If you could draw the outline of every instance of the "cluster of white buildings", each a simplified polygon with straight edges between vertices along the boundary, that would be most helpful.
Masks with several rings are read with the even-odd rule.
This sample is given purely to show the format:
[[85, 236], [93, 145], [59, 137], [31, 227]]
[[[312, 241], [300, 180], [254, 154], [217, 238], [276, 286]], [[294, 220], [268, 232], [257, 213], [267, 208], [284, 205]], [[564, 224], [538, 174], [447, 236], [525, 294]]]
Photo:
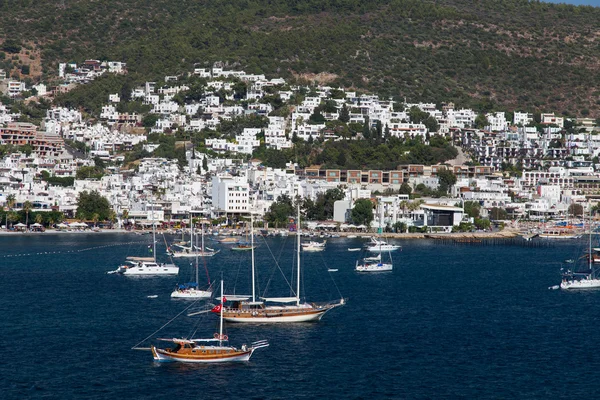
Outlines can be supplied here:
[[[170, 221], [185, 219], [191, 210], [213, 217], [224, 215], [237, 216], [253, 211], [263, 215], [280, 195], [312, 197], [332, 188], [343, 187], [347, 197], [336, 206], [335, 218], [338, 223], [346, 222], [349, 210], [358, 198], [377, 198], [378, 205], [375, 226], [393, 225], [398, 222], [419, 226], [435, 224], [437, 220], [454, 223], [457, 202], [477, 201], [486, 209], [502, 207], [515, 217], [545, 218], [564, 214], [571, 203], [584, 201], [600, 191], [600, 178], [590, 160], [600, 154], [600, 143], [592, 120], [580, 120], [577, 134], [563, 131], [564, 119], [551, 114], [541, 114], [542, 130], [530, 125], [534, 116], [516, 111], [511, 122], [500, 112], [485, 114], [488, 125], [483, 129], [474, 129], [478, 114], [469, 109], [455, 109], [453, 104], [444, 104], [441, 109], [429, 103], [403, 104], [403, 111], [396, 110], [394, 101], [348, 91], [339, 96], [340, 89], [325, 87], [310, 88], [310, 93], [285, 116], [271, 116], [272, 107], [264, 96], [277, 96], [283, 101], [289, 101], [301, 88], [284, 86], [284, 80], [226, 70], [217, 64], [212, 68], [197, 68], [191, 73], [207, 80], [206, 90], [196, 101], [182, 105], [174, 100], [175, 96], [190, 89], [174, 76], [166, 76], [164, 86], [151, 81], [132, 90], [131, 97], [150, 107], [149, 114], [158, 116], [151, 132], [168, 133], [178, 128], [190, 131], [217, 130], [221, 121], [249, 114], [266, 116], [265, 128], [246, 128], [235, 136], [206, 139], [204, 144], [216, 152], [249, 155], [263, 143], [269, 148], [282, 149], [292, 147], [291, 138], [338, 140], [336, 133], [326, 129], [325, 123], [311, 123], [311, 117], [327, 102], [329, 111], [320, 113], [324, 121], [337, 120], [345, 108], [350, 122], [381, 126], [391, 135], [399, 137], [422, 137], [425, 142], [433, 135], [443, 135], [478, 161], [479, 166], [450, 166], [458, 179], [447, 199], [432, 199], [418, 209], [409, 209], [405, 195], [382, 196], [378, 193], [398, 190], [404, 182], [414, 189], [421, 184], [435, 190], [439, 185], [438, 172], [441, 166], [403, 165], [397, 171], [353, 171], [286, 168], [282, 169], [265, 168], [255, 161], [242, 163], [234, 159], [214, 158], [187, 150], [188, 165], [181, 170], [175, 160], [144, 158], [135, 171], [114, 168], [100, 180], [75, 180], [73, 187], [53, 186], [39, 179], [43, 170], [56, 177], [74, 177], [78, 167], [93, 165], [92, 158], [121, 161], [124, 153], [147, 139], [145, 131], [140, 125], [143, 115], [119, 112], [120, 95], [110, 94], [96, 122], [85, 121], [79, 111], [62, 108], [49, 109], [42, 125], [43, 135], [28, 126], [14, 125], [17, 117], [0, 104], [0, 124], [13, 124], [12, 129], [0, 128], [0, 144], [30, 144], [22, 139], [21, 132], [30, 132], [30, 141], [41, 149], [40, 140], [50, 141], [53, 151], [8, 154], [0, 163], [0, 205], [5, 205], [8, 194], [15, 195], [18, 206], [29, 200], [36, 210], [58, 210], [73, 217], [78, 193], [84, 190], [96, 190], [108, 199], [118, 216], [148, 223], [151, 219]], [[105, 72], [126, 73], [125, 63], [88, 60], [81, 66], [61, 64], [58, 73], [68, 81], [83, 82]], [[84, 143], [91, 150], [82, 159], [58, 150], [62, 138]], [[412, 121], [410, 111], [414, 106], [437, 120], [438, 130], [431, 133], [425, 124]], [[522, 164], [526, 170], [521, 177], [508, 177], [497, 172], [503, 163]], [[246, 93], [233, 93], [240, 80], [246, 83]]]

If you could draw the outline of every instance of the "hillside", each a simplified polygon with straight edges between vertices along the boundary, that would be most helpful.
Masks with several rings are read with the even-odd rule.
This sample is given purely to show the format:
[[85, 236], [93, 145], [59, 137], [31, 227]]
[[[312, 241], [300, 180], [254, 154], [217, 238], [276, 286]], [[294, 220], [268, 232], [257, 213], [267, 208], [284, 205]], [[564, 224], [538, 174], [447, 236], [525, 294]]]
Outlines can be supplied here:
[[206, 68], [219, 59], [250, 72], [306, 81], [322, 79], [328, 83], [416, 101], [454, 101], [458, 107], [467, 106], [483, 111], [502, 108], [527, 110], [554, 111], [567, 115], [599, 117], [600, 91], [600, 27], [600, 8], [558, 5], [522, 0], [442, 0], [438, 1], [400, 0], [362, 2], [358, 0], [260, 0], [233, 2], [217, 1], [124, 0], [117, 2], [105, 0], [66, 0], [10, 1], [0, 2], [0, 38], [3, 50], [0, 67], [36, 80], [40, 77], [39, 61], [45, 74], [53, 74], [59, 61], [81, 61], [87, 58], [112, 59], [127, 62], [130, 73], [136, 80], [153, 79], [190, 70], [195, 63]]

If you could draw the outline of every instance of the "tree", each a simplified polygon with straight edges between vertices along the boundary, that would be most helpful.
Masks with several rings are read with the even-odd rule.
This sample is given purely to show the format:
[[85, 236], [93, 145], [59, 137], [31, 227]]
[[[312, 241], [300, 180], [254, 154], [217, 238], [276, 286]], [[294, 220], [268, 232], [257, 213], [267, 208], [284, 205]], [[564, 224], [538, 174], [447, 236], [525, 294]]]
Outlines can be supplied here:
[[[8, 209], [8, 211], [12, 211], [13, 208], [16, 200], [14, 194], [9, 194], [6, 199], [6, 205]], [[6, 215], [6, 229], [8, 232], [8, 230], [9, 212], [7, 212]]]
[[273, 224], [277, 227], [286, 226], [289, 220], [290, 216], [294, 215], [294, 210], [291, 199], [288, 195], [284, 194], [278, 197], [276, 201], [272, 203], [270, 208], [268, 212], [266, 213], [264, 218], [268, 223]]
[[129, 224], [128, 217], [129, 219], [129, 214], [128, 210], [123, 210], [122, 215], [121, 215], [123, 222], [124, 220], [124, 225], [128, 226]]
[[344, 123], [348, 123], [350, 120], [350, 114], [348, 109], [346, 106], [346, 104], [343, 104], [342, 108], [340, 110], [338, 120]]
[[364, 139], [369, 140], [371, 136], [370, 122], [368, 116], [365, 116], [364, 121], [363, 130], [362, 134]]
[[154, 127], [159, 118], [160, 117], [156, 114], [148, 114], [142, 118], [142, 125], [146, 128], [150, 128]]
[[338, 188], [329, 189], [324, 193], [323, 198], [323, 212], [325, 219], [332, 219], [334, 210], [334, 202], [345, 199], [345, 192], [338, 187]]
[[27, 229], [28, 224], [28, 220], [29, 212], [31, 211], [32, 207], [32, 203], [28, 201], [25, 201], [22, 208], [26, 215], [26, 220], [25, 224]]
[[475, 218], [474, 222], [475, 226], [479, 229], [488, 229], [491, 225], [490, 221], [489, 219]]
[[401, 194], [408, 194], [410, 198], [410, 196], [412, 192], [412, 187], [407, 183], [405, 182], [404, 181], [400, 187], [399, 192]]
[[474, 201], [467, 201], [465, 202], [464, 203], [464, 212], [470, 217], [475, 218], [479, 217], [480, 213], [480, 209], [481, 207], [479, 203]]
[[482, 129], [489, 125], [489, 123], [487, 117], [483, 114], [479, 114], [475, 119], [474, 124], [475, 122], [475, 127], [479, 129]]
[[489, 216], [491, 220], [495, 220], [495, 221], [508, 219], [508, 214], [507, 212], [504, 208], [494, 207], [490, 210]]
[[208, 158], [205, 154], [202, 161], [202, 170], [205, 172], [209, 171], [208, 170]]
[[365, 225], [368, 227], [374, 218], [373, 209], [373, 204], [370, 199], [358, 199], [355, 203], [353, 208], [351, 212], [351, 218], [353, 223], [357, 225]]
[[578, 216], [582, 216], [584, 211], [582, 205], [577, 203], [574, 203], [570, 205], [568, 209], [568, 213], [569, 215]]
[[93, 213], [92, 218], [93, 224], [94, 222], [94, 227], [98, 226], [97, 225], [98, 220], [99, 222], [99, 214], [97, 213]]
[[438, 171], [439, 187], [439, 191], [447, 195], [450, 187], [456, 183], [457, 179], [453, 172], [446, 168], [440, 168]]
[[76, 213], [79, 218], [89, 220], [93, 219], [95, 213], [98, 215], [98, 220], [107, 220], [111, 210], [110, 205], [107, 199], [99, 194], [96, 190], [90, 192], [84, 191], [79, 194], [77, 201], [77, 209]]

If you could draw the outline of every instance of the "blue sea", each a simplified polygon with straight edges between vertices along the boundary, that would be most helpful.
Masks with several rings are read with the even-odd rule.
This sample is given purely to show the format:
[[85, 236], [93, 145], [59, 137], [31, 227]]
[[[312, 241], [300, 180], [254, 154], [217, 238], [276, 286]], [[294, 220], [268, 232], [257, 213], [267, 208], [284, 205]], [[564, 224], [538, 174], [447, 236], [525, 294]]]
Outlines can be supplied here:
[[[575, 256], [584, 241], [524, 247], [515, 241], [486, 244], [457, 244], [427, 240], [399, 240], [403, 250], [394, 254], [394, 270], [388, 273], [358, 274], [353, 269], [359, 253], [346, 251], [350, 247], [360, 247], [364, 239], [329, 239], [325, 252], [302, 255], [305, 268], [303, 284], [307, 301], [333, 300], [343, 294], [348, 304], [330, 312], [318, 323], [284, 325], [227, 326], [227, 333], [233, 346], [267, 338], [271, 347], [257, 350], [249, 363], [214, 365], [161, 364], [153, 362], [150, 352], [131, 349], [147, 337], [210, 336], [216, 331], [216, 315], [188, 316], [190, 302], [168, 298], [176, 284], [190, 280], [193, 275], [189, 260], [176, 259], [181, 268], [179, 277], [133, 278], [107, 274], [129, 255], [148, 255], [149, 236], [105, 233], [87, 234], [1, 236], [0, 273], [1, 344], [0, 399], [152, 399], [179, 398], [288, 399], [577, 398], [600, 396], [597, 372], [600, 366], [600, 291], [568, 292], [548, 289], [560, 282], [561, 261]], [[266, 238], [257, 250], [258, 288], [259, 294], [287, 296], [282, 277], [293, 273], [294, 238]], [[249, 293], [249, 254], [229, 251], [229, 247], [210, 243], [223, 251], [201, 265], [201, 283], [206, 281], [206, 269], [212, 281], [225, 280], [226, 292]], [[160, 236], [157, 253], [164, 262], [165, 244]], [[159, 334], [154, 332], [174, 318]], [[142, 342], [141, 348], [157, 341]]]

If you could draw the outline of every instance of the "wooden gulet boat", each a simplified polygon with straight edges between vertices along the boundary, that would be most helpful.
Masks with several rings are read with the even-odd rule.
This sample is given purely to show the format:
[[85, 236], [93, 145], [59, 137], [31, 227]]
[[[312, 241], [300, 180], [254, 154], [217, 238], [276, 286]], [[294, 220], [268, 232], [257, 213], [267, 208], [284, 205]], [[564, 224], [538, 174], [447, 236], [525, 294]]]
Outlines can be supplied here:
[[[228, 322], [245, 323], [287, 323], [319, 321], [327, 312], [346, 303], [343, 298], [336, 302], [330, 303], [302, 303], [299, 296], [300, 290], [300, 264], [301, 242], [299, 210], [298, 211], [298, 226], [296, 238], [297, 250], [297, 278], [296, 297], [263, 298], [259, 301], [256, 296], [255, 287], [255, 264], [254, 249], [252, 249], [251, 259], [252, 279], [252, 296], [227, 296], [234, 304], [229, 307], [225, 307], [223, 311], [223, 319]], [[253, 241], [253, 228], [250, 235]]]
[[[220, 314], [219, 333], [215, 333], [213, 338], [199, 339], [187, 339], [183, 338], [163, 339], [158, 340], [175, 343], [172, 348], [159, 348], [155, 346], [151, 346], [151, 350], [155, 361], [164, 362], [207, 363], [241, 362], [248, 361], [256, 349], [269, 346], [267, 340], [262, 340], [254, 342], [249, 346], [244, 344], [239, 348], [231, 346], [224, 346], [223, 343], [228, 341], [228, 336], [223, 334], [223, 303], [227, 300], [222, 296], [222, 302], [213, 308], [212, 311]], [[223, 281], [221, 281], [221, 293], [223, 293]], [[211, 345], [210, 342], [218, 342], [218, 345]]]

